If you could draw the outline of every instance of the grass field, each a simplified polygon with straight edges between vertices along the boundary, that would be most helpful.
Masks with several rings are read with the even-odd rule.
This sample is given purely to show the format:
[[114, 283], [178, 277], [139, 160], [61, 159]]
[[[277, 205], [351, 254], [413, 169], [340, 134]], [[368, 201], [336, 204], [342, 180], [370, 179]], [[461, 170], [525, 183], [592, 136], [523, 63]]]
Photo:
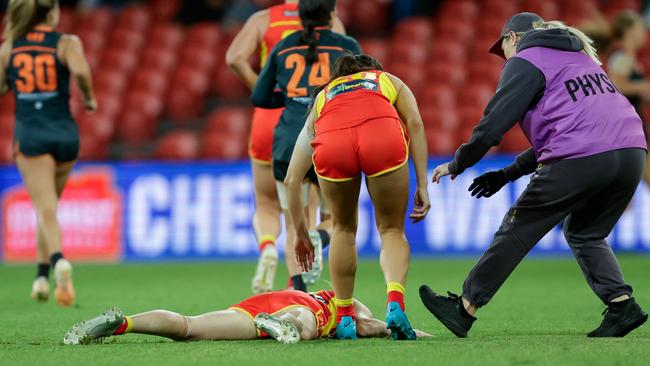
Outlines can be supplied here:
[[[522, 264], [489, 305], [479, 313], [479, 318], [467, 339], [457, 339], [437, 322], [419, 302], [417, 287], [424, 282], [440, 291], [450, 289], [457, 291], [473, 261], [453, 259], [413, 261], [407, 291], [407, 311], [414, 326], [432, 333], [433, 337], [411, 342], [395, 342], [383, 339], [351, 341], [323, 340], [283, 346], [272, 341], [256, 341], [176, 343], [161, 338], [132, 335], [110, 339], [103, 344], [88, 346], [62, 346], [62, 335], [76, 321], [93, 316], [110, 306], [117, 305], [128, 313], [161, 308], [188, 314], [194, 314], [224, 308], [248, 296], [250, 275], [254, 269], [254, 263], [194, 263], [95, 265], [77, 265], [75, 274], [78, 299], [76, 307], [60, 309], [53, 302], [38, 305], [28, 297], [34, 270], [31, 266], [0, 266], [0, 365], [84, 364], [89, 365], [166, 365], [170, 364], [281, 365], [329, 362], [369, 366], [389, 364], [486, 365], [648, 365], [650, 356], [650, 325], [646, 325], [623, 339], [587, 339], [584, 334], [599, 324], [604, 307], [590, 291], [575, 262], [569, 259], [530, 259]], [[359, 268], [355, 294], [383, 319], [384, 288], [380, 270], [376, 261], [363, 261]], [[650, 310], [650, 257], [622, 257], [621, 261], [627, 280], [635, 286], [638, 301]], [[286, 274], [280, 272], [276, 285], [286, 282]]]

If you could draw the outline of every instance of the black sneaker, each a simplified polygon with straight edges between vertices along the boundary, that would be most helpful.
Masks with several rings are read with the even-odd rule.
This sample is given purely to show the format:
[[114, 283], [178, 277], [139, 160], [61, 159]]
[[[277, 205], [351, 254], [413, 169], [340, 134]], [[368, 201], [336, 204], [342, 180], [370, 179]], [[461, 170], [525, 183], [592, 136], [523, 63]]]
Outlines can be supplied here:
[[634, 298], [623, 301], [614, 303], [610, 303], [603, 313], [604, 318], [600, 326], [596, 329], [588, 333], [588, 337], [623, 337], [646, 322], [648, 318], [648, 314], [644, 312], [636, 302]]
[[467, 334], [476, 318], [469, 314], [465, 309], [459, 296], [448, 292], [448, 296], [442, 296], [438, 295], [427, 286], [423, 285], [419, 290], [421, 300], [427, 309], [454, 334], [458, 337], [465, 338]]

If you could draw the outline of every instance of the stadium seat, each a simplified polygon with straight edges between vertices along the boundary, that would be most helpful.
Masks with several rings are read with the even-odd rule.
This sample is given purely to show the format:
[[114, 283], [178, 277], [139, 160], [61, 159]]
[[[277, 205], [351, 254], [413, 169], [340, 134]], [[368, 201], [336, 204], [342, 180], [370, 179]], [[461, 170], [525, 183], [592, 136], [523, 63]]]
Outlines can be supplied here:
[[471, 104], [473, 105], [468, 105], [460, 111], [460, 122], [461, 129], [466, 128], [472, 128], [479, 123], [484, 114], [484, 106], [480, 106], [476, 104]]
[[250, 97], [251, 92], [232, 72], [225, 63], [221, 62], [218, 65], [213, 75], [211, 86], [212, 93], [218, 97], [227, 100], [238, 100]]
[[200, 23], [192, 26], [187, 30], [185, 42], [186, 46], [195, 46], [210, 50], [221, 40], [221, 34], [219, 28], [215, 23]]
[[104, 48], [108, 39], [105, 36], [102, 31], [90, 30], [81, 30], [78, 34], [82, 42], [84, 48], [84, 52], [86, 55], [91, 54], [99, 54]]
[[344, 25], [348, 25], [351, 24], [351, 12], [352, 12], [351, 8], [352, 2], [355, 0], [337, 0], [336, 4], [337, 6], [337, 15], [341, 21]]
[[141, 113], [147, 120], [156, 120], [161, 114], [163, 107], [162, 96], [140, 89], [136, 89], [129, 92], [125, 101], [125, 107], [130, 113], [135, 111]]
[[147, 44], [148, 48], [159, 50], [175, 50], [182, 42], [184, 38], [184, 30], [179, 25], [165, 22], [156, 24], [150, 30], [151, 36]]
[[199, 156], [203, 159], [236, 160], [245, 158], [247, 154], [247, 143], [246, 139], [234, 139], [229, 136], [218, 131], [210, 131], [202, 136], [200, 147]]
[[79, 30], [92, 30], [100, 33], [109, 29], [113, 20], [113, 13], [110, 8], [101, 6], [89, 10], [84, 14], [79, 17], [75, 29], [75, 33], [81, 36], [84, 33]]
[[158, 21], [168, 21], [177, 13], [180, 8], [181, 2], [180, 0], [150, 0], [149, 3], [149, 7], [155, 20]]
[[433, 129], [439, 129], [452, 130], [456, 131], [461, 126], [460, 122], [460, 118], [456, 109], [452, 106], [437, 106], [435, 105], [422, 103], [420, 109], [421, 116], [426, 130]]
[[91, 161], [106, 160], [108, 157], [108, 144], [95, 138], [92, 134], [80, 134], [80, 142], [79, 159], [85, 161]]
[[436, 82], [423, 88], [421, 92], [418, 96], [420, 107], [428, 106], [432, 106], [436, 108], [442, 107], [451, 108], [455, 108], [456, 104], [456, 94], [453, 87], [447, 84]]
[[181, 57], [180, 66], [191, 67], [195, 68], [200, 71], [207, 74], [206, 76], [210, 76], [209, 74], [213, 69], [217, 60], [215, 49], [213, 48], [208, 48], [195, 44], [189, 44], [181, 50]]
[[0, 134], [0, 164], [8, 164], [13, 162], [13, 155], [14, 151], [13, 140], [13, 136], [9, 135]]
[[153, 137], [155, 133], [155, 123], [146, 117], [143, 112], [135, 110], [132, 111], [126, 110], [117, 121], [117, 135], [122, 142], [134, 144], [141, 144], [150, 141]]
[[400, 40], [405, 42], [426, 43], [430, 42], [433, 38], [433, 25], [429, 18], [423, 17], [411, 17], [403, 20], [394, 28], [392, 38], [395, 40]]
[[363, 52], [374, 57], [385, 67], [388, 65], [391, 60], [388, 42], [380, 38], [364, 38], [359, 40]]
[[116, 28], [111, 34], [110, 42], [112, 47], [118, 47], [125, 53], [130, 52], [134, 52], [138, 53], [145, 42], [145, 37], [143, 33], [139, 31], [130, 30], [125, 28]]
[[[455, 19], [449, 18], [447, 19], [440, 19], [436, 24], [436, 38], [442, 40], [449, 40], [463, 44], [469, 43], [474, 38], [475, 28], [472, 24], [459, 22]], [[480, 32], [483, 32], [482, 28]]]
[[530, 143], [523, 133], [521, 129], [518, 124], [505, 134], [503, 140], [499, 146], [499, 150], [503, 152], [512, 153], [518, 153], [522, 152], [530, 147]]
[[209, 73], [207, 76], [205, 71], [199, 70], [190, 65], [186, 65], [178, 68], [175, 72], [172, 78], [172, 87], [176, 88], [200, 97], [204, 96], [208, 90], [209, 86]]
[[0, 111], [0, 136], [7, 136], [13, 138], [14, 127], [15, 123], [15, 113], [12, 111], [6, 111], [2, 110], [4, 111]]
[[501, 73], [501, 68], [493, 63], [487, 62], [475, 62], [477, 63], [472, 63], [469, 69], [469, 77], [468, 81], [475, 84], [485, 84], [491, 86], [493, 91], [498, 83]]
[[59, 22], [57, 27], [57, 31], [63, 33], [70, 33], [74, 29], [76, 21], [75, 10], [72, 8], [63, 5], [60, 9], [60, 17]]
[[172, 121], [178, 125], [183, 125], [187, 124], [197, 117], [198, 117], [203, 107], [204, 100], [188, 92], [183, 90], [177, 86], [175, 86], [170, 91], [166, 99], [165, 110], [166, 115], [172, 119]]
[[168, 74], [165, 73], [154, 68], [142, 68], [142, 70], [137, 73], [131, 84], [131, 88], [144, 91], [150, 94], [156, 95], [160, 97], [165, 94], [168, 83]]
[[429, 59], [429, 48], [427, 44], [420, 44], [400, 41], [395, 39], [391, 44], [390, 49], [392, 62], [397, 62], [415, 64], [422, 65]]
[[396, 63], [391, 63], [390, 67], [387, 70], [405, 82], [412, 91], [414, 95], [421, 95], [423, 89], [426, 85], [426, 69], [421, 65], [403, 62], [398, 62]]
[[137, 32], [144, 32], [151, 22], [153, 17], [145, 6], [131, 5], [121, 10], [116, 19], [116, 28], [120, 28]]
[[77, 121], [80, 129], [80, 133], [90, 135], [92, 135], [95, 140], [104, 143], [106, 143], [112, 139], [115, 131], [114, 121], [110, 118], [100, 113], [95, 113], [93, 114], [85, 114]]
[[252, 115], [249, 108], [235, 107], [221, 107], [212, 112], [208, 118], [205, 128], [205, 131], [218, 131], [222, 133], [228, 133], [241, 138], [246, 138], [250, 129]]
[[123, 92], [127, 87], [128, 81], [126, 74], [115, 69], [103, 69], [95, 74], [95, 88], [97, 92], [102, 93], [115, 94], [119, 94]]
[[454, 131], [455, 130], [441, 129], [432, 129], [427, 131], [427, 142], [429, 154], [438, 156], [443, 155], [453, 155], [453, 154], [459, 146], [458, 140]]
[[437, 84], [446, 85], [455, 88], [459, 87], [464, 84], [467, 76], [467, 71], [464, 63], [447, 62], [443, 62], [433, 59], [427, 68], [427, 75], [430, 80]]
[[522, 4], [520, 11], [534, 12], [539, 15], [544, 19], [552, 20], [555, 19], [559, 19], [560, 11], [559, 13], [559, 8], [556, 2], [552, 0], [525, 0]]
[[432, 60], [435, 62], [460, 63], [464, 63], [466, 59], [466, 46], [454, 40], [442, 40], [435, 43], [432, 54], [433, 52]]
[[138, 61], [138, 57], [136, 54], [123, 52], [123, 50], [116, 48], [109, 48], [104, 54], [104, 58], [101, 65], [102, 69], [109, 69], [117, 71], [123, 73], [128, 77], [132, 71], [137, 65]]
[[144, 53], [140, 64], [143, 68], [159, 70], [163, 72], [167, 72], [171, 70], [177, 63], [178, 55], [176, 51], [169, 49], [159, 49], [148, 47]]
[[114, 119], [118, 116], [121, 110], [122, 105], [121, 100], [122, 99], [120, 94], [116, 94], [101, 92], [97, 92], [96, 96], [98, 103], [98, 109], [97, 113], [101, 113], [109, 118]]
[[470, 83], [463, 88], [460, 92], [458, 98], [459, 96], [458, 104], [465, 106], [472, 105], [484, 109], [487, 104], [494, 95], [495, 91], [495, 87], [492, 85], [483, 83], [477, 84], [472, 84]]
[[161, 138], [156, 145], [155, 157], [164, 160], [190, 160], [194, 159], [198, 156], [199, 144], [197, 137], [193, 132], [187, 131], [172, 131]]
[[512, 15], [519, 12], [518, 3], [513, 1], [493, 0], [482, 0], [481, 14], [483, 14], [489, 18], [501, 20], [502, 24]]
[[364, 34], [378, 33], [387, 28], [389, 15], [389, 9], [390, 3], [382, 0], [356, 0], [351, 3], [351, 19], [355, 19], [352, 25], [350, 26], [358, 32]]
[[479, 4], [475, 1], [471, 0], [456, 0], [452, 1], [447, 1], [443, 2], [438, 18], [443, 19], [449, 18], [450, 19], [456, 19], [469, 22], [473, 21], [477, 16], [479, 14], [480, 8]]

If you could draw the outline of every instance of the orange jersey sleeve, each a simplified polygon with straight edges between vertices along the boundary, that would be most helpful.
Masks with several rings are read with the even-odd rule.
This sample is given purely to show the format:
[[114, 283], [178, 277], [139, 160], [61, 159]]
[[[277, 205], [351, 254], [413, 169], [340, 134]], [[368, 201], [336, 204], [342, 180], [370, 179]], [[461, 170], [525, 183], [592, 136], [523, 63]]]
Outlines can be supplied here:
[[275, 6], [269, 8], [269, 23], [266, 31], [264, 35], [260, 46], [261, 58], [261, 64], [263, 67], [273, 47], [283, 39], [298, 30], [302, 29], [301, 23], [298, 14], [298, 4], [283, 4]]

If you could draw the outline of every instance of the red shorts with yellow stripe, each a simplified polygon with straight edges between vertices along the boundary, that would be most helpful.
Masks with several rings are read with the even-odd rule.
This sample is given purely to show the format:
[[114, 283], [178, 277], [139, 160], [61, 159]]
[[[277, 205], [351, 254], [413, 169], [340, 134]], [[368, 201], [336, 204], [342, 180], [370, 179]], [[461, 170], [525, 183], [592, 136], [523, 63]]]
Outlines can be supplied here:
[[285, 108], [273, 109], [269, 109], [255, 108], [251, 128], [249, 143], [249, 156], [254, 161], [263, 164], [271, 164], [272, 157], [273, 131], [277, 124], [284, 109]]
[[392, 117], [372, 119], [354, 127], [329, 131], [317, 134], [312, 143], [314, 150], [313, 158], [316, 172], [323, 179], [333, 181], [344, 181], [353, 179], [359, 176], [361, 172], [370, 177], [378, 176], [398, 169], [408, 161], [408, 137], [400, 120]]
[[[253, 319], [260, 313], [266, 313], [272, 315], [294, 308], [301, 307], [310, 310], [316, 318], [319, 338], [324, 331], [328, 332], [327, 326], [331, 323], [331, 311], [328, 307], [329, 303], [329, 298], [326, 304], [322, 299], [324, 298], [315, 293], [316, 297], [301, 291], [287, 290], [282, 290], [255, 295], [241, 302], [230, 307], [229, 309], [240, 311], [248, 315]], [[260, 338], [269, 336], [263, 332], [259, 334]], [[330, 293], [333, 298], [333, 291], [326, 291], [326, 293]], [[321, 301], [317, 300], [318, 297]]]

